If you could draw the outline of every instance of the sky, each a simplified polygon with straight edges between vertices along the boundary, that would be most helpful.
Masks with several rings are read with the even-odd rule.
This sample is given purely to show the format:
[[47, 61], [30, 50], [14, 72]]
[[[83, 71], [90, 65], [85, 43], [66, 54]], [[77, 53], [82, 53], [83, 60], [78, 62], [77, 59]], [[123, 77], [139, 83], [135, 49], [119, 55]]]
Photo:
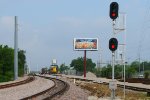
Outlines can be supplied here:
[[119, 12], [126, 12], [126, 30], [118, 33], [114, 36], [118, 39], [120, 45], [124, 43], [124, 36], [126, 33], [126, 60], [130, 62], [136, 60], [140, 56], [143, 61], [150, 61], [150, 44], [149, 34], [150, 28], [150, 0], [89, 0], [0, 0], [0, 44], [7, 45], [13, 48], [14, 46], [14, 16], [18, 16], [18, 27], [19, 41], [18, 45], [19, 49], [26, 50], [26, 55], [27, 63], [31, 70], [39, 70], [43, 67], [52, 65], [51, 64], [52, 59], [57, 59], [58, 66], [63, 63], [69, 66], [72, 60], [84, 56], [84, 51], [73, 51], [73, 38], [98, 38], [99, 40], [98, 47], [99, 45], [99, 51], [87, 51], [87, 57], [92, 59], [95, 63], [102, 58], [102, 62], [106, 62], [111, 60], [111, 53], [108, 46], [109, 39], [113, 36], [112, 25], [112, 21], [109, 16], [109, 6], [111, 2], [118, 2], [119, 6]]

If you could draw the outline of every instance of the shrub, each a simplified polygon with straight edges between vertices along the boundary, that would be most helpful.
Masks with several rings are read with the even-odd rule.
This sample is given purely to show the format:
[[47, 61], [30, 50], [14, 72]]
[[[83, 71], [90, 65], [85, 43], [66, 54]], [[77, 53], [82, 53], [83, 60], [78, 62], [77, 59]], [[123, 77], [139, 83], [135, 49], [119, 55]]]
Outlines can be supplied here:
[[150, 71], [145, 71], [144, 76], [144, 78], [148, 79], [150, 75]]

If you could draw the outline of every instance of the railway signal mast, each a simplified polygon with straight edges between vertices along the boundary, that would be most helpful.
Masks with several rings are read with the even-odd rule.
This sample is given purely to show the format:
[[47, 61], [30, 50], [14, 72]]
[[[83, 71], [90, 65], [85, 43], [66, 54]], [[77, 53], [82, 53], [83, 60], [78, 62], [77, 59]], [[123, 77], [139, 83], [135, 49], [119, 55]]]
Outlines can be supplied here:
[[118, 16], [118, 12], [119, 6], [117, 2], [112, 2], [110, 5], [110, 10], [109, 15], [112, 20], [113, 24], [113, 36], [109, 41], [109, 48], [112, 52], [112, 81], [110, 81], [109, 86], [109, 87], [112, 91], [111, 96], [112, 100], [115, 99], [115, 89], [117, 88], [116, 81], [114, 79], [114, 70], [115, 56], [115, 52], [117, 49], [118, 45], [118, 41], [115, 37], [115, 21]]

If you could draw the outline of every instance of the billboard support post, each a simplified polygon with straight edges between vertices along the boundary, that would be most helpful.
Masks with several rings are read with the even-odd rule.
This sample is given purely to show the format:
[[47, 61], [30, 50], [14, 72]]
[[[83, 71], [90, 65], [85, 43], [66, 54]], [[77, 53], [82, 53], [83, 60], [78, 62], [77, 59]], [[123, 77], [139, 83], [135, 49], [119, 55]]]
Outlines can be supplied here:
[[74, 43], [73, 41], [74, 46], [74, 50], [77, 51], [84, 51], [84, 56], [83, 61], [84, 73], [83, 71], [84, 75], [84, 79], [86, 76], [86, 52], [89, 51], [97, 51], [98, 49], [98, 38], [74, 38]]
[[84, 50], [84, 79], [86, 76], [86, 50]]

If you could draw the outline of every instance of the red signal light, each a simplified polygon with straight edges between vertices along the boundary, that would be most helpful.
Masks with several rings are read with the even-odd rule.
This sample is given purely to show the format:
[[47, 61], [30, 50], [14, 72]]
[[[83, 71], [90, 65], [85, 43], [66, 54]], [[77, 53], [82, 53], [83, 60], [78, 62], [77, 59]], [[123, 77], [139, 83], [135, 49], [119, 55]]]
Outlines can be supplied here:
[[112, 15], [113, 17], [117, 15], [113, 12]]
[[114, 43], [111, 47], [113, 50], [115, 47]]

